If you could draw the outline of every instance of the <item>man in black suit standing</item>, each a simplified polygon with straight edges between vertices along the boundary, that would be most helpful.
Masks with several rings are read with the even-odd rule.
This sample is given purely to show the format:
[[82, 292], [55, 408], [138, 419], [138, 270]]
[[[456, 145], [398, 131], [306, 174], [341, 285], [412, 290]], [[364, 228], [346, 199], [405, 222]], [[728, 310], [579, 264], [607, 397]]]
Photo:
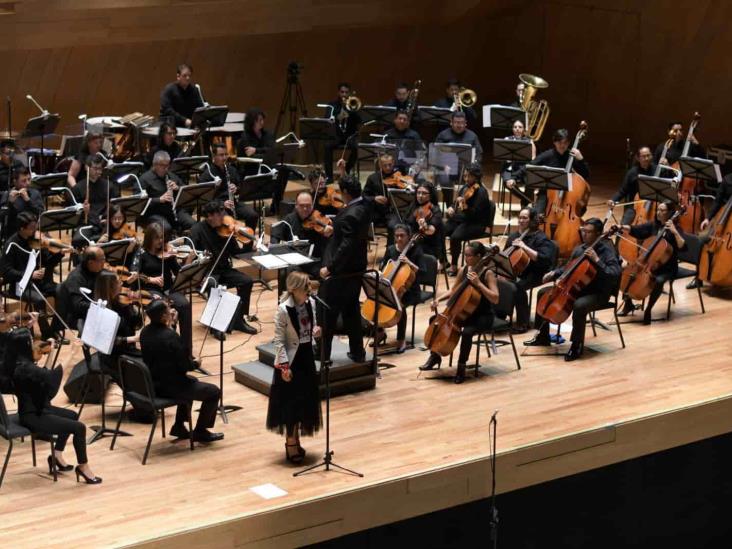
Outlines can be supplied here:
[[[171, 310], [164, 300], [155, 300], [148, 307], [146, 311], [151, 322], [141, 330], [140, 343], [143, 359], [150, 371], [156, 394], [163, 397], [183, 400], [188, 403], [178, 405], [175, 422], [170, 431], [171, 436], [183, 439], [191, 437], [194, 441], [208, 443], [223, 439], [223, 433], [215, 433], [207, 430], [214, 426], [220, 394], [219, 388], [212, 384], [201, 382], [186, 374], [198, 366], [190, 357], [179, 334], [170, 327], [172, 320]], [[202, 403], [194, 432], [190, 433], [186, 426], [190, 407], [195, 399]]]
[[318, 294], [331, 308], [323, 313], [327, 320], [323, 326], [323, 342], [326, 360], [330, 358], [332, 339], [337, 317], [342, 314], [343, 326], [349, 338], [349, 358], [357, 362], [365, 360], [359, 305], [359, 297], [361, 285], [361, 277], [367, 266], [368, 233], [370, 222], [370, 210], [361, 197], [361, 185], [355, 178], [346, 174], [337, 181], [346, 206], [334, 218], [333, 235], [329, 240], [324, 253], [320, 275], [323, 280]]

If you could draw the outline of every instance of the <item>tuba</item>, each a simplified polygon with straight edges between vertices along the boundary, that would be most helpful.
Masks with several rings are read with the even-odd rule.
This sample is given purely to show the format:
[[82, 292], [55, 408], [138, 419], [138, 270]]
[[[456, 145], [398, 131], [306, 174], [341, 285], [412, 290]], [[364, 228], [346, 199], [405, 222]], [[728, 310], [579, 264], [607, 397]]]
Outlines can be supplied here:
[[544, 99], [536, 101], [534, 97], [538, 89], [544, 89], [549, 87], [548, 82], [540, 77], [525, 73], [519, 74], [519, 79], [525, 86], [520, 98], [521, 103], [521, 107], [527, 114], [526, 135], [535, 141], [540, 139], [549, 116], [550, 110], [548, 102]]
[[477, 102], [477, 96], [476, 92], [471, 89], [461, 87], [457, 93], [455, 93], [453, 97], [454, 101], [452, 108], [452, 110], [456, 110], [460, 111], [464, 108], [471, 107]]

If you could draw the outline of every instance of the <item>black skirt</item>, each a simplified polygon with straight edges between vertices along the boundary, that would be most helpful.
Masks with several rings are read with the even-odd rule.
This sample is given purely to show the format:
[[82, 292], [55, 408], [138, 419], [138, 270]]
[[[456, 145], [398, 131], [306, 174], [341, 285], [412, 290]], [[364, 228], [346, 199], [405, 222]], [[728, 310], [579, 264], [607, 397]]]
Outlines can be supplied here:
[[272, 385], [270, 392], [267, 420], [267, 428], [280, 434], [286, 434], [288, 426], [291, 430], [295, 425], [299, 424], [300, 433], [305, 436], [311, 436], [322, 427], [322, 419], [319, 389], [319, 377], [316, 371], [313, 353], [312, 345], [301, 343], [291, 364], [292, 380], [288, 382], [283, 381], [280, 369], [274, 369]]

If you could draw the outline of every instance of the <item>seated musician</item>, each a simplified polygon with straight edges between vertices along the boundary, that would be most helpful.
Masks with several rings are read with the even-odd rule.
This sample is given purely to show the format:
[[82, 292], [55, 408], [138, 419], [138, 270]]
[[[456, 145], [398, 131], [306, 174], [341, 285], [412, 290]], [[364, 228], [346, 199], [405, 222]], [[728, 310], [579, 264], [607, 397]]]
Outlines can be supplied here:
[[[524, 207], [528, 205], [528, 197], [517, 187], [524, 182], [521, 180], [517, 180], [515, 174], [528, 163], [517, 161], [507, 161], [503, 163], [501, 170], [501, 178], [505, 183], [511, 193], [519, 198], [521, 202], [521, 206]], [[526, 141], [531, 142], [532, 154], [532, 159], [536, 158], [536, 145], [526, 134], [524, 123], [520, 120], [515, 120], [512, 126], [512, 135], [506, 139]]]
[[[580, 150], [576, 148], [570, 149], [570, 139], [568, 129], [557, 129], [552, 136], [553, 147], [550, 149], [539, 154], [532, 162], [533, 165], [567, 169], [566, 168], [570, 155], [574, 157], [573, 169], [585, 179], [589, 179], [589, 168]], [[540, 191], [533, 206], [539, 213], [545, 213], [547, 205], [547, 196], [545, 191]], [[521, 167], [514, 174], [513, 179], [506, 180], [506, 184], [509, 188], [517, 181], [523, 181], [525, 174], [525, 167]]]
[[396, 172], [394, 159], [393, 155], [389, 153], [382, 153], [378, 158], [379, 169], [370, 175], [369, 175], [363, 188], [362, 197], [371, 209], [372, 220], [375, 226], [386, 226], [388, 230], [388, 243], [391, 244], [393, 240], [393, 229], [400, 220], [388, 196], [388, 189], [391, 187], [387, 181]]
[[[460, 112], [455, 105], [455, 95], [460, 93], [461, 83], [458, 79], [452, 78], [447, 81], [446, 85], [445, 96], [437, 100], [434, 104], [435, 107], [441, 108], [445, 108]], [[467, 118], [467, 123], [473, 125], [477, 120], [476, 112], [473, 107], [463, 107], [462, 110]]]
[[3, 228], [3, 233], [5, 237], [9, 236], [18, 230], [17, 216], [24, 211], [38, 217], [44, 210], [44, 202], [41, 194], [37, 189], [30, 187], [31, 176], [28, 168], [20, 168], [13, 173], [13, 184], [9, 191], [4, 191], [0, 197], [0, 209], [5, 209], [5, 220]]
[[423, 237], [420, 242], [420, 246], [423, 252], [432, 256], [439, 260], [443, 259], [444, 249], [444, 228], [442, 214], [438, 204], [437, 193], [433, 185], [427, 182], [421, 182], [418, 186], [415, 193], [415, 200], [408, 213], [405, 220], [411, 230], [412, 234], [418, 232], [422, 233]]
[[467, 144], [474, 148], [475, 152], [474, 162], [480, 163], [482, 159], [483, 150], [478, 137], [476, 133], [467, 128], [467, 120], [466, 113], [461, 111], [457, 111], [452, 113], [449, 127], [441, 131], [434, 140], [438, 143], [462, 143]]
[[[481, 275], [474, 270], [487, 251], [485, 246], [481, 242], [473, 241], [466, 244], [465, 255], [465, 266], [460, 268], [459, 279], [466, 279], [480, 294], [480, 302], [475, 310], [466, 320], [462, 329], [456, 377], [453, 381], [457, 384], [464, 382], [466, 366], [472, 346], [473, 337], [481, 332], [490, 330], [493, 324], [494, 316], [493, 305], [498, 303], [499, 297], [497, 281], [495, 275], [491, 270], [487, 269]], [[418, 369], [423, 370], [431, 370], [441, 363], [441, 355], [431, 350], [428, 361]], [[456, 284], [444, 294], [436, 298], [431, 304], [432, 311], [436, 312], [438, 303], [449, 300], [460, 285]]]
[[351, 84], [342, 81], [338, 86], [338, 98], [328, 103], [332, 108], [326, 115], [333, 117], [335, 121], [335, 129], [336, 133], [335, 140], [324, 145], [324, 165], [328, 182], [333, 182], [333, 150], [345, 147], [348, 151], [345, 169], [349, 174], [357, 162], [357, 139], [358, 129], [362, 121], [360, 114], [356, 111], [348, 111], [345, 107], [346, 100], [352, 93]]
[[[32, 249], [29, 241], [35, 237], [38, 229], [38, 220], [30, 211], [20, 213], [17, 217], [18, 231], [8, 238], [3, 247], [3, 252], [0, 258], [0, 271], [2, 275], [3, 283], [9, 285], [10, 292], [15, 295], [16, 284], [22, 280], [28, 263], [29, 253]], [[55, 296], [57, 286], [53, 279], [54, 270], [64, 257], [62, 253], [52, 253], [45, 248], [40, 250], [41, 254], [37, 260], [36, 267], [31, 278], [37, 289], [29, 283], [21, 298], [25, 302], [30, 301], [35, 311], [40, 311], [41, 315], [38, 320], [41, 334], [44, 339], [52, 337], [53, 333], [47, 320], [46, 313], [47, 307], [43, 297]]]
[[399, 156], [398, 168], [403, 174], [407, 174], [409, 167], [404, 159], [409, 158], [413, 159], [417, 157], [417, 151], [424, 151], [424, 144], [419, 133], [410, 128], [410, 120], [407, 112], [403, 110], [397, 110], [394, 119], [394, 126], [385, 133], [387, 142], [396, 144], [399, 151], [398, 158]]
[[[666, 152], [665, 158], [662, 158], [663, 152], [666, 142], [659, 143], [655, 150], [653, 158], [654, 164], [671, 165], [678, 162], [682, 155], [686, 141], [686, 137], [682, 123], [674, 121], [668, 124], [668, 135], [673, 141]], [[690, 140], [690, 147], [687, 156], [702, 158], [706, 158], [706, 154], [693, 133]]]
[[154, 222], [162, 225], [166, 233], [173, 230], [182, 231], [191, 228], [195, 221], [189, 212], [179, 208], [174, 211], [173, 206], [176, 195], [183, 183], [176, 174], [169, 172], [171, 161], [169, 154], [164, 151], [159, 151], [154, 155], [152, 168], [143, 174], [140, 179], [141, 186], [151, 199], [143, 218], [144, 225]]
[[16, 145], [14, 139], [5, 138], [0, 141], [0, 192], [4, 192], [9, 190], [13, 183], [13, 173], [24, 166], [15, 156]]
[[192, 83], [192, 67], [184, 62], [177, 66], [176, 81], [166, 85], [160, 96], [160, 118], [178, 127], [191, 128], [193, 114], [196, 108], [204, 106], [200, 92]]
[[[619, 260], [614, 247], [607, 239], [603, 239], [593, 249], [589, 249], [603, 233], [603, 222], [597, 218], [589, 218], [582, 227], [581, 234], [583, 243], [574, 249], [570, 261], [584, 255], [597, 266], [597, 274], [593, 281], [584, 288], [573, 304], [571, 342], [571, 346], [565, 357], [565, 361], [572, 361], [580, 357], [583, 352], [587, 316], [593, 310], [607, 303], [610, 297], [615, 294], [618, 288], [621, 271]], [[540, 331], [531, 339], [523, 343], [528, 346], [550, 346], [549, 322], [537, 314], [535, 318], [535, 327]], [[564, 267], [560, 267], [543, 275], [542, 282], [546, 283], [558, 279], [564, 272]], [[536, 302], [539, 303], [543, 294], [552, 288], [546, 287], [539, 291]]]
[[[648, 298], [644, 311], [643, 324], [647, 325], [651, 323], [653, 307], [662, 293], [664, 284], [675, 277], [678, 271], [678, 251], [687, 248], [682, 232], [671, 219], [675, 211], [675, 205], [667, 200], [657, 204], [656, 221], [633, 225], [623, 224], [620, 228], [629, 235], [642, 241], [657, 236], [659, 232], [666, 230], [664, 237], [673, 250], [671, 258], [655, 272], [655, 284]], [[625, 316], [635, 309], [632, 300], [627, 294], [624, 298], [623, 307], [617, 316]], [[643, 254], [642, 250], [638, 253]]]
[[[228, 157], [226, 145], [222, 143], [214, 143], [211, 148], [212, 152], [212, 162], [208, 168], [204, 168], [198, 181], [201, 183], [211, 181], [218, 177], [221, 181], [218, 187], [215, 199], [222, 202], [229, 213], [239, 219], [244, 221], [248, 227], [256, 229], [259, 221], [259, 215], [250, 205], [236, 199], [236, 195], [239, 191], [239, 186], [241, 182], [241, 176], [234, 165], [228, 165]], [[234, 201], [230, 201], [230, 196], [234, 197]]]
[[[547, 237], [544, 232], [538, 229], [539, 221], [539, 215], [536, 210], [529, 208], [524, 208], [519, 212], [518, 221], [518, 231], [509, 235], [504, 249], [515, 246], [523, 250], [529, 257], [530, 261], [528, 265], [517, 278], [509, 283], [514, 291], [514, 301], [516, 314], [515, 333], [524, 333], [528, 330], [530, 323], [530, 314], [528, 296], [528, 290], [542, 284], [543, 277], [554, 265], [554, 261], [558, 253], [556, 244]], [[523, 237], [518, 239], [525, 231], [526, 233]]]
[[450, 237], [450, 244], [451, 266], [448, 272], [449, 276], [455, 276], [457, 272], [458, 259], [462, 250], [462, 242], [483, 237], [495, 211], [495, 206], [489, 198], [486, 190], [481, 182], [482, 176], [482, 168], [477, 162], [464, 170], [463, 179], [464, 184], [460, 189], [454, 205], [446, 210], [445, 235]]
[[[310, 185], [310, 191], [314, 201], [314, 208], [324, 215], [336, 215], [345, 205], [338, 197], [338, 191], [337, 186], [327, 186], [325, 173], [322, 169], [317, 168], [308, 173], [308, 181]], [[343, 173], [345, 170], [345, 160], [338, 165], [343, 167]], [[332, 200], [334, 195], [337, 200]]]
[[[79, 229], [76, 229], [72, 238], [72, 243], [76, 249], [83, 248], [87, 240], [96, 240], [104, 231], [103, 223], [107, 213], [108, 201], [119, 196], [118, 186], [112, 184], [103, 174], [106, 161], [101, 154], [87, 156], [86, 167], [88, 171], [88, 192], [86, 179], [80, 181], [71, 190], [76, 203], [84, 205], [84, 216], [80, 222], [82, 226], [91, 226], [84, 230], [84, 236], [79, 234]], [[72, 205], [70, 199], [66, 205]]]
[[86, 180], [87, 158], [103, 152], [102, 151], [104, 140], [103, 134], [98, 130], [89, 130], [83, 139], [80, 151], [73, 159], [67, 173], [67, 182], [69, 187], [73, 189], [77, 183]]
[[[180, 439], [191, 439], [198, 442], [208, 443], [224, 439], [224, 434], [209, 431], [215, 423], [220, 395], [220, 390], [215, 385], [199, 381], [186, 374], [198, 366], [191, 360], [180, 337], [170, 326], [173, 322], [175, 314], [164, 300], [154, 300], [145, 310], [151, 322], [141, 330], [139, 339], [143, 360], [151, 374], [156, 394], [161, 397], [177, 399], [188, 402], [178, 405], [174, 424], [170, 430], [170, 435]], [[193, 401], [201, 401], [201, 406], [195, 428], [191, 434], [186, 426]]]
[[409, 86], [406, 82], [401, 82], [397, 84], [394, 92], [394, 96], [385, 103], [385, 106], [394, 107], [396, 108], [398, 112], [406, 109], [408, 105], [409, 91]]
[[[161, 226], [155, 223], [150, 223], [145, 230], [141, 253], [133, 269], [143, 277], [133, 287], [143, 289], [160, 298], [167, 298], [177, 313], [182, 341], [188, 356], [192, 356], [192, 318], [188, 300], [182, 293], [178, 292], [169, 293], [180, 270], [180, 266], [176, 256], [168, 244], [169, 240], [165, 238]], [[192, 251], [190, 255], [184, 260], [184, 264], [190, 264], [196, 253]]]
[[608, 207], [613, 208], [617, 203], [625, 202], [621, 224], [626, 225], [631, 224], [635, 218], [635, 208], [632, 202], [636, 200], [639, 188], [638, 177], [640, 175], [652, 176], [655, 172], [656, 168], [650, 148], [646, 146], [642, 146], [637, 150], [636, 157], [636, 164], [627, 171], [624, 177], [622, 185], [608, 202]]
[[[230, 328], [250, 334], [256, 334], [257, 330], [247, 322], [245, 317], [249, 315], [249, 311], [253, 280], [250, 276], [233, 268], [232, 261], [232, 256], [243, 252], [235, 237], [228, 238], [220, 235], [217, 231], [223, 224], [225, 213], [224, 205], [218, 201], [213, 201], [206, 204], [201, 210], [205, 218], [195, 224], [191, 230], [191, 237], [198, 251], [209, 251], [216, 264], [211, 275], [215, 282], [230, 288], [235, 288], [240, 299], [239, 308]], [[209, 288], [213, 285], [209, 284]]]
[[[97, 246], [88, 246], [81, 254], [81, 261], [67, 276], [57, 288], [56, 297], [56, 310], [70, 328], [77, 329], [79, 320], [85, 320], [90, 304], [89, 297], [83, 292], [82, 288], [93, 292], [96, 285], [96, 281], [99, 274], [104, 268], [105, 262], [105, 255], [103, 250]], [[61, 325], [55, 327], [60, 331]]]
[[[130, 267], [134, 261], [136, 256], [135, 252], [139, 247], [139, 240], [137, 236], [137, 232], [131, 223], [127, 223], [125, 214], [120, 205], [116, 204], [110, 207], [110, 218], [108, 230], [99, 236], [97, 242], [102, 243], [129, 238], [134, 239], [128, 246], [121, 264], [126, 267]], [[87, 235], [85, 230], [79, 232], [91, 240]], [[114, 264], [111, 258], [109, 262]], [[82, 246], [85, 247], [87, 243]]]
[[167, 122], [163, 122], [159, 127], [156, 141], [144, 158], [145, 166], [149, 169], [152, 165], [155, 152], [162, 150], [169, 154], [171, 161], [182, 155], [182, 149], [180, 143], [176, 140], [177, 134], [177, 129], [174, 124]]
[[[421, 270], [423, 253], [422, 249], [418, 243], [410, 248], [405, 257], [400, 256], [411, 239], [412, 233], [408, 225], [397, 224], [394, 231], [395, 243], [387, 247], [385, 254], [379, 267], [382, 272], [389, 260], [411, 263], [417, 271]], [[419, 304], [420, 287], [416, 282], [401, 296], [402, 313], [398, 321], [395, 347], [396, 353], [403, 353], [406, 349], [407, 308], [413, 305]], [[382, 342], [386, 340], [386, 332], [380, 327], [377, 337], [381, 338]]]
[[525, 88], [525, 84], [523, 82], [519, 82], [516, 86], [515, 91], [515, 95], [513, 100], [510, 104], [511, 107], [522, 108], [522, 101]]
[[732, 174], [727, 174], [723, 179], [721, 183], [718, 187], [715, 194], [715, 199], [710, 209], [706, 213], [706, 217], [700, 224], [701, 231], [706, 231], [710, 224], [719, 211], [723, 209], [732, 196]]
[[[291, 241], [296, 237], [300, 240], [308, 240], [313, 246], [312, 257], [321, 258], [328, 238], [334, 233], [332, 225], [325, 226], [322, 233], [304, 226], [310, 218], [314, 210], [312, 195], [306, 191], [302, 191], [297, 195], [294, 211], [285, 216], [282, 221], [271, 229], [271, 236], [273, 244], [282, 241]], [[321, 266], [320, 260], [297, 268], [316, 278]]]

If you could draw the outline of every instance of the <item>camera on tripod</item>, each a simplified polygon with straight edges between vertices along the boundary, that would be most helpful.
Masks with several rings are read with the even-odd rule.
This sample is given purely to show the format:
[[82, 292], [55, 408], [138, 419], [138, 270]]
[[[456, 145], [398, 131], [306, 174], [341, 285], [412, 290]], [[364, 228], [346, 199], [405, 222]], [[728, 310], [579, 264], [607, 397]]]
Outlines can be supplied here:
[[292, 60], [288, 65], [287, 70], [289, 79], [294, 79], [296, 80], [299, 76], [300, 72], [304, 67], [299, 63]]

